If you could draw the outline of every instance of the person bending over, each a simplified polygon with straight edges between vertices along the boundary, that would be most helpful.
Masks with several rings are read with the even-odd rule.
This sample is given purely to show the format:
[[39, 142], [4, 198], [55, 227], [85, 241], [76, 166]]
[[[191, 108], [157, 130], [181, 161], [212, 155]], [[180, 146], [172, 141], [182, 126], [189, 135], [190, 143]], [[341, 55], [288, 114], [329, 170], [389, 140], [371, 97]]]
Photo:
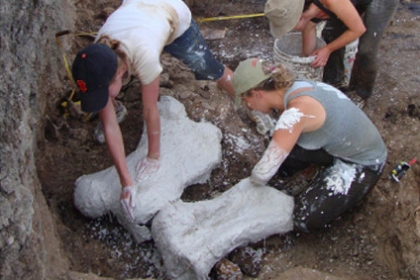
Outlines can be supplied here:
[[306, 80], [295, 80], [292, 73], [282, 65], [271, 66], [268, 62], [257, 58], [252, 58], [240, 62], [234, 73], [233, 84], [236, 94], [235, 102], [266, 114], [275, 109], [281, 114], [276, 124], [274, 132], [267, 148], [259, 161], [252, 170], [250, 180], [258, 185], [264, 185], [278, 172], [291, 175], [305, 168], [310, 164], [324, 166], [305, 190], [295, 195], [294, 226], [306, 232], [323, 227], [360, 201], [374, 186], [382, 173], [387, 157], [387, 149], [377, 129], [367, 116], [342, 92], [328, 84]]
[[114, 100], [121, 88], [124, 78], [132, 74], [136, 75], [141, 82], [141, 89], [143, 117], [147, 128], [148, 144], [148, 155], [138, 164], [136, 181], [144, 180], [157, 171], [160, 165], [160, 120], [157, 104], [159, 93], [159, 81], [162, 70], [160, 59], [161, 51], [165, 51], [187, 64], [195, 74], [196, 79], [203, 80], [214, 80], [218, 82], [219, 86], [233, 96], [234, 94], [231, 81], [232, 71], [216, 60], [210, 51], [197, 25], [192, 18], [190, 10], [182, 0], [125, 0], [108, 18], [98, 33], [94, 43], [79, 51], [72, 66], [72, 73], [81, 93], [81, 107], [84, 112], [98, 112], [101, 122], [99, 130], [104, 132], [105, 139], [119, 176], [122, 187], [121, 200], [123, 208], [128, 217], [133, 220], [130, 204], [133, 180], [127, 170], [123, 140], [118, 123], [122, 118], [120, 113], [117, 119], [116, 111], [123, 114], [126, 110]]
[[[383, 34], [395, 11], [399, 0], [268, 0], [264, 9], [270, 21], [270, 29], [273, 36], [280, 37], [292, 30], [302, 32], [302, 45], [303, 56], [317, 56], [312, 63], [312, 67], [324, 67], [323, 82], [339, 87], [345, 83], [344, 62], [345, 46], [359, 38], [358, 50], [352, 71], [349, 86], [345, 91], [354, 91], [357, 95], [356, 101], [360, 107], [364, 106], [368, 98], [372, 95], [378, 69], [377, 55], [379, 44]], [[316, 49], [316, 24], [326, 19], [326, 25], [321, 36], [327, 42], [326, 46]], [[298, 9], [304, 9], [303, 13], [298, 13]], [[291, 12], [278, 13], [287, 9]], [[290, 24], [285, 27], [285, 23]]]

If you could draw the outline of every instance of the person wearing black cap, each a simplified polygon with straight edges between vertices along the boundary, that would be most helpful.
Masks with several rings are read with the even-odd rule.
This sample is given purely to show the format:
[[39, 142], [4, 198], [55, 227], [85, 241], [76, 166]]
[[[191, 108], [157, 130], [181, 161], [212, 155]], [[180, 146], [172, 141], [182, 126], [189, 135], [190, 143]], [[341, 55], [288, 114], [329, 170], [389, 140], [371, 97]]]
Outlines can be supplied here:
[[[345, 83], [344, 62], [345, 46], [359, 38], [358, 49], [352, 70], [349, 86], [342, 89], [348, 92], [355, 91], [354, 101], [361, 107], [365, 105], [368, 98], [372, 95], [378, 69], [377, 54], [380, 40], [398, 5], [398, 0], [268, 0], [265, 7], [265, 13], [270, 21], [270, 29], [273, 36], [280, 37], [293, 30], [302, 32], [303, 56], [316, 56], [311, 65], [315, 67], [324, 67], [323, 81], [337, 87]], [[322, 36], [328, 45], [316, 49], [316, 24], [326, 19], [326, 24]], [[303, 7], [304, 11], [298, 14], [288, 7]], [[284, 28], [283, 22], [289, 23], [288, 28]]]
[[119, 8], [112, 13], [98, 32], [95, 42], [79, 52], [74, 61], [72, 69], [72, 74], [81, 93], [81, 102], [82, 110], [89, 112], [98, 112], [100, 117], [106, 141], [118, 173], [122, 187], [121, 204], [128, 218], [133, 219], [131, 205], [131, 197], [134, 182], [128, 171], [126, 164], [123, 140], [116, 115], [116, 105], [115, 98], [122, 87], [122, 81], [125, 76], [132, 74], [136, 75], [142, 84], [141, 89], [143, 116], [147, 128], [148, 144], [148, 155], [140, 161], [136, 171], [136, 181], [144, 181], [160, 167], [160, 120], [157, 105], [159, 93], [159, 81], [162, 68], [160, 61], [160, 56], [163, 50], [177, 58], [191, 68], [198, 80], [216, 80], [219, 86], [234, 97], [234, 92], [231, 82], [233, 72], [215, 59], [208, 47], [198, 27], [192, 18], [190, 10], [182, 0], [124, 0]]

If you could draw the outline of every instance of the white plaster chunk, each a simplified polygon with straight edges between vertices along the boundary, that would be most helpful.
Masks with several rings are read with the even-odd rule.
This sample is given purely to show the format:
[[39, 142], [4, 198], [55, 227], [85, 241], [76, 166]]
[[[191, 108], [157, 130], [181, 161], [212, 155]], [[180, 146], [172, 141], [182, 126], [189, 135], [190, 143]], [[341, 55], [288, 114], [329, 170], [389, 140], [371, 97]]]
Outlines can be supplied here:
[[152, 223], [152, 235], [156, 245], [162, 255], [167, 275], [171, 279], [185, 280], [196, 279], [208, 279], [208, 275], [214, 264], [236, 248], [251, 243], [256, 242], [274, 234], [283, 234], [293, 229], [292, 219], [294, 204], [294, 198], [268, 186], [256, 186], [247, 178], [219, 196], [211, 200], [189, 203], [185, 203], [180, 200], [169, 204], [157, 214]]
[[[220, 142], [222, 138], [221, 131], [215, 126], [209, 123], [198, 123], [191, 120], [187, 117], [184, 106], [174, 98], [163, 95], [158, 103], [161, 120], [161, 161], [159, 170], [152, 176], [144, 182], [136, 182], [134, 195], [135, 205], [133, 212], [135, 219], [135, 223], [131, 223], [124, 214], [120, 205], [121, 187], [115, 166], [113, 166], [99, 172], [79, 177], [76, 181], [76, 186], [74, 194], [75, 205], [80, 212], [88, 217], [97, 218], [108, 212], [112, 212], [118, 220], [135, 238], [138, 243], [150, 239], [150, 232], [146, 226], [138, 225], [147, 223], [161, 209], [169, 202], [179, 199], [186, 187], [193, 184], [205, 182], [210, 176], [211, 171], [220, 164], [222, 155]], [[145, 129], [138, 146], [127, 158], [127, 163], [130, 174], [134, 180], [136, 167], [139, 161], [146, 156], [148, 147]]]

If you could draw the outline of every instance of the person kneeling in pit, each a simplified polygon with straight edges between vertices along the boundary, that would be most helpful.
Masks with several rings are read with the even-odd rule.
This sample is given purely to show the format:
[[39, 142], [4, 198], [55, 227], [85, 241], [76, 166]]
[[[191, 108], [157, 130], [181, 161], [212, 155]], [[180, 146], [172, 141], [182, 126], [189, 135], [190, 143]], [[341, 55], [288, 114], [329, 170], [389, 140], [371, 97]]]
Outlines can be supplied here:
[[308, 232], [325, 226], [364, 198], [375, 185], [382, 173], [387, 157], [387, 149], [377, 129], [367, 116], [344, 93], [325, 83], [306, 80], [295, 80], [293, 74], [282, 65], [271, 66], [268, 62], [257, 58], [252, 58], [241, 62], [234, 72], [233, 85], [236, 93], [235, 102], [237, 106], [242, 104], [252, 110], [256, 110], [266, 114], [273, 110], [277, 110], [281, 113], [270, 142], [262, 157], [252, 170], [250, 180], [257, 185], [265, 185], [277, 172], [291, 176], [313, 164], [323, 167], [308, 186], [295, 196], [294, 224], [296, 228]]
[[[97, 112], [101, 121], [95, 130], [95, 139], [100, 143], [106, 142], [120, 179], [122, 189], [120, 202], [129, 220], [134, 221], [132, 210], [133, 201], [132, 195], [137, 184], [135, 182], [143, 182], [155, 174], [160, 167], [160, 136], [161, 132], [158, 105], [160, 77], [163, 70], [160, 60], [163, 50], [187, 65], [194, 73], [197, 80], [210, 80], [217, 81], [218, 85], [234, 97], [234, 91], [231, 82], [232, 70], [225, 66], [214, 57], [207, 45], [187, 5], [181, 0], [125, 0], [107, 19], [103, 26], [99, 30], [94, 43], [89, 45], [78, 52], [72, 66], [72, 74], [80, 90], [81, 107], [83, 111], [92, 113]], [[141, 83], [141, 94], [143, 118], [147, 128], [148, 150], [147, 156], [140, 160], [136, 170], [135, 181], [129, 173], [126, 160], [123, 138], [118, 124], [124, 119], [127, 111], [121, 102], [117, 102], [116, 97], [120, 91], [126, 77], [130, 78], [131, 74], [137, 76]]]

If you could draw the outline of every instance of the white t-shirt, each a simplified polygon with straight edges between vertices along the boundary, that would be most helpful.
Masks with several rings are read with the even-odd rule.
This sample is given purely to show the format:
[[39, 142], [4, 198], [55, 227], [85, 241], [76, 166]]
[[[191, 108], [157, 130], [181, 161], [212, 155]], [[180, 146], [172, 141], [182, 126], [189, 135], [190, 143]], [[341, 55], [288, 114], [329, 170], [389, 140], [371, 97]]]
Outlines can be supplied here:
[[119, 50], [126, 54], [128, 66], [138, 77], [143, 84], [149, 84], [161, 73], [162, 69], [160, 62], [160, 56], [164, 47], [183, 34], [189, 28], [191, 20], [191, 13], [187, 5], [181, 0], [124, 0], [119, 8], [110, 15], [97, 34], [96, 40], [105, 35], [112, 39], [120, 42]]

